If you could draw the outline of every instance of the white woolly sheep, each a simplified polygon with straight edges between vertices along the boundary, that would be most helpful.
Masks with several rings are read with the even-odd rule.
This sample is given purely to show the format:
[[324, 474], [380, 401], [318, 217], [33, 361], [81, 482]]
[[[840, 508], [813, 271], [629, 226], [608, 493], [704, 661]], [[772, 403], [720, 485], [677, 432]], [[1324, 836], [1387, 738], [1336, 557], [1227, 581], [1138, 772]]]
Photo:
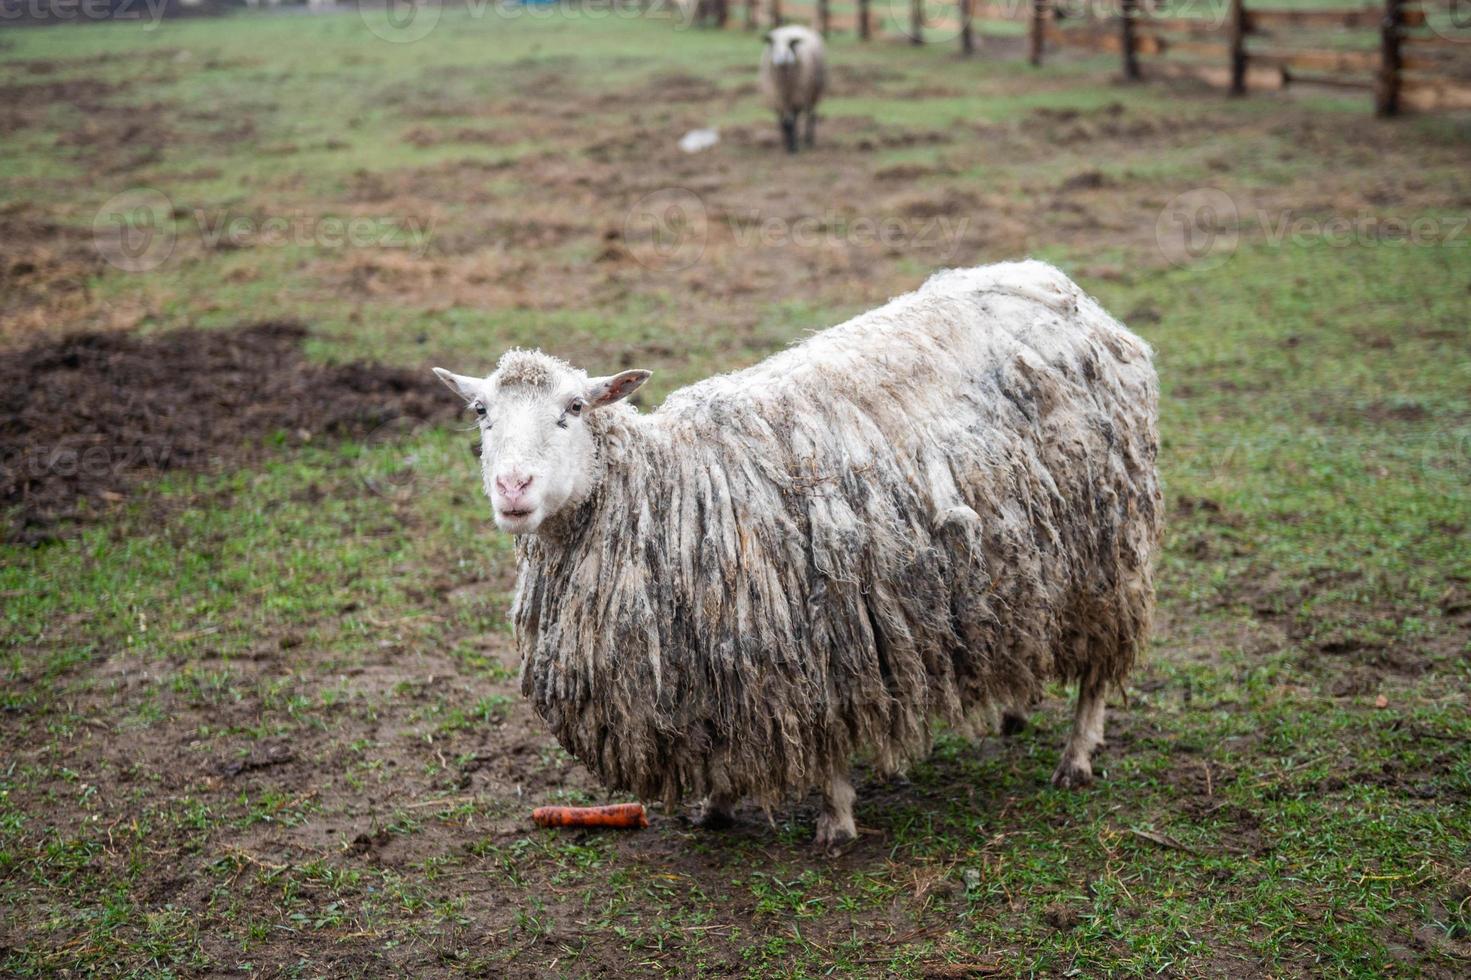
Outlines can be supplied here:
[[815, 142], [815, 111], [824, 89], [826, 72], [825, 46], [821, 35], [807, 27], [790, 25], [776, 28], [767, 33], [760, 68], [760, 85], [768, 104], [778, 115], [788, 153], [796, 153], [798, 149], [797, 132], [798, 116], [805, 113], [804, 143], [810, 148]]
[[825, 793], [816, 839], [825, 846], [854, 836], [850, 760], [863, 755], [884, 775], [926, 755], [937, 719], [972, 732], [1035, 704], [1049, 678], [1079, 683], [1075, 724], [1052, 781], [1067, 788], [1091, 781], [1091, 754], [1102, 741], [1105, 688], [1123, 681], [1148, 633], [1153, 601], [1151, 562], [1162, 528], [1156, 463], [1157, 382], [1148, 347], [1048, 264], [1027, 262], [940, 273], [919, 289], [746, 369], [679, 389], [656, 411], [643, 415], [622, 401], [650, 376], [643, 370], [596, 378], [538, 351], [508, 351], [487, 379], [435, 372], [466, 399], [481, 420], [483, 482], [500, 529], [517, 535], [518, 583], [513, 615], [525, 694], [565, 748], [614, 789], [668, 802], [704, 797], [707, 821], [717, 823], [745, 796], [768, 806], [817, 786]]

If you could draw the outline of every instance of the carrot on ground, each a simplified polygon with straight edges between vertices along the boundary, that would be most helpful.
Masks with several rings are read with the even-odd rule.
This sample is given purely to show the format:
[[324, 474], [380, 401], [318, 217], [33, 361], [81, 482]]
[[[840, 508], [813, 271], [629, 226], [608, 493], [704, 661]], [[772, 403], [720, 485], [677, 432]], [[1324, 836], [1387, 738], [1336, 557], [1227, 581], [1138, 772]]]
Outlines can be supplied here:
[[634, 829], [645, 828], [649, 826], [644, 807], [636, 803], [588, 807], [552, 806], [536, 808], [531, 817], [537, 825], [543, 827]]

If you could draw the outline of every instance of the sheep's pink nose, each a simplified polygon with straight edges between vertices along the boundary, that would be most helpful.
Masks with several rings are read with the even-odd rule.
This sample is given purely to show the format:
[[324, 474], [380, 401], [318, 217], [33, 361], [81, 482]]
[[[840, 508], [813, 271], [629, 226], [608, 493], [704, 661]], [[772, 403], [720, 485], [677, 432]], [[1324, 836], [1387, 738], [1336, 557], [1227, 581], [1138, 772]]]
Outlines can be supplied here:
[[495, 477], [495, 488], [506, 500], [510, 504], [515, 505], [525, 493], [534, 480], [531, 476], [518, 473], [511, 473]]

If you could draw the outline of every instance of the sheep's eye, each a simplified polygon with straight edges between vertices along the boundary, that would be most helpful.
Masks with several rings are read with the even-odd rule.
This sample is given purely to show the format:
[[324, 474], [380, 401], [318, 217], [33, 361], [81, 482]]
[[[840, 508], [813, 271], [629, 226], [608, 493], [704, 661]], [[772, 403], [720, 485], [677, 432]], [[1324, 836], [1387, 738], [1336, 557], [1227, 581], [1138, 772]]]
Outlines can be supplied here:
[[585, 404], [581, 398], [575, 398], [567, 405], [567, 413], [575, 416], [579, 416]]
[[473, 405], [474, 410], [478, 417], [483, 418], [486, 416], [487, 412], [486, 406], [481, 402], [477, 401]]

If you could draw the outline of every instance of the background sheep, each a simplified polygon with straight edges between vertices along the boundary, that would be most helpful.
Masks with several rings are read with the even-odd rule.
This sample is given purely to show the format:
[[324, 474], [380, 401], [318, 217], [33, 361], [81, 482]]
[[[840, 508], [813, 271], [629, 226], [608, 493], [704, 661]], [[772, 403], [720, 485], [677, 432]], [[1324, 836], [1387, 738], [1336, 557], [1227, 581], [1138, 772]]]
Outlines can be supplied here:
[[798, 115], [805, 113], [805, 143], [810, 149], [815, 141], [815, 109], [822, 95], [825, 83], [825, 46], [821, 35], [806, 27], [791, 25], [773, 29], [766, 35], [760, 70], [760, 85], [768, 103], [778, 114], [786, 147], [789, 153], [796, 153]]
[[1151, 559], [1160, 535], [1161, 499], [1155, 465], [1157, 384], [1148, 348], [1050, 265], [1030, 262], [939, 274], [920, 289], [745, 370], [682, 388], [649, 416], [619, 403], [649, 376], [639, 370], [597, 379], [539, 352], [511, 351], [486, 380], [436, 372], [467, 399], [482, 422], [484, 482], [500, 528], [516, 534], [520, 573], [513, 615], [522, 662], [522, 688], [564, 746], [613, 788], [668, 801], [704, 796], [713, 821], [746, 795], [768, 804], [819, 785], [826, 795], [816, 838], [824, 845], [854, 836], [849, 759], [864, 753], [881, 774], [895, 771], [929, 751], [933, 718], [974, 729], [1035, 702], [1049, 677], [1079, 682], [1076, 720], [1053, 782], [1072, 787], [1091, 780], [1090, 755], [1102, 739], [1105, 686], [1123, 680], [1148, 632], [1153, 601]]

